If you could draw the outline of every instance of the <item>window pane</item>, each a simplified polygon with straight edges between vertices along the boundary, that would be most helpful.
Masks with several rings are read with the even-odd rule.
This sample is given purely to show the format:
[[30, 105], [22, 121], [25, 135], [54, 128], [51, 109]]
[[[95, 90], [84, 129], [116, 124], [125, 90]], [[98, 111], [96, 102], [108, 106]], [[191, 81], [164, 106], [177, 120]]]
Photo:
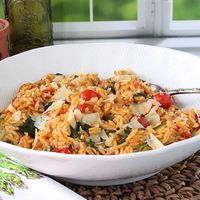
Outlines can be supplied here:
[[138, 11], [137, 4], [137, 0], [93, 0], [94, 10], [94, 21], [105, 21], [124, 20], [137, 20], [137, 9]]
[[173, 19], [176, 20], [200, 20], [200, 0], [174, 0], [173, 3]]
[[51, 0], [52, 4], [52, 17], [54, 22], [66, 22], [83, 21], [89, 21], [89, 0]]
[[4, 11], [2, 1], [0, 1], [0, 18], [4, 18]]

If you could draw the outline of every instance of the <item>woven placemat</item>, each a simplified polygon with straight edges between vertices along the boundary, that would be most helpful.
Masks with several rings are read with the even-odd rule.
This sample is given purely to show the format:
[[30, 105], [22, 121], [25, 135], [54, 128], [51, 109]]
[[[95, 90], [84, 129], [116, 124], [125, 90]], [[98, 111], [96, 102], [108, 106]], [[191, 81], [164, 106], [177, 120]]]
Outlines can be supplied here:
[[168, 168], [153, 176], [144, 180], [133, 183], [116, 186], [100, 187], [83, 186], [77, 185], [73, 185], [65, 183], [65, 185], [73, 190], [77, 193], [89, 200], [175, 200], [179, 199], [184, 200], [200, 200], [200, 151], [194, 155], [183, 161], [173, 166]]

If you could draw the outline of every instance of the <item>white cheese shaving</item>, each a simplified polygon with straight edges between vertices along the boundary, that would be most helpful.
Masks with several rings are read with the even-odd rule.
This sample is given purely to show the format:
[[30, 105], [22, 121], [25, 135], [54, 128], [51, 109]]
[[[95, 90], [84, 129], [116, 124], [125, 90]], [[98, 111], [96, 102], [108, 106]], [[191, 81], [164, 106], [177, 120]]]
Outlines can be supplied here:
[[133, 117], [129, 123], [125, 125], [124, 126], [124, 127], [135, 128], [144, 128], [142, 124], [138, 122], [138, 121], [137, 117]]
[[76, 127], [76, 122], [73, 110], [70, 108], [69, 111], [68, 116], [68, 120], [70, 124], [72, 127], [73, 128], [75, 129]]
[[100, 135], [90, 135], [90, 139], [95, 143], [97, 143], [101, 142], [101, 140]]
[[154, 127], [159, 125], [160, 123], [161, 125], [160, 117], [158, 113], [156, 112], [157, 108], [158, 107], [153, 107], [149, 113], [145, 116], [149, 124]]
[[40, 91], [43, 91], [47, 89], [48, 88], [44, 85], [41, 85], [40, 87]]
[[105, 140], [108, 139], [108, 135], [106, 133], [104, 129], [103, 129], [100, 134], [100, 137]]
[[52, 80], [57, 83], [61, 81], [64, 77], [63, 75], [58, 75]]
[[164, 147], [164, 145], [160, 142], [156, 136], [151, 133], [147, 136], [147, 144], [153, 149], [158, 149]]
[[116, 99], [116, 95], [112, 94], [114, 93], [109, 93], [111, 94], [107, 95], [107, 98], [103, 101], [105, 102], [110, 101], [114, 101]]
[[115, 77], [114, 75], [114, 80], [117, 81], [122, 82], [126, 82], [131, 81], [131, 75], [116, 75]]
[[16, 110], [11, 103], [7, 108], [6, 110], [12, 113], [16, 112]]
[[79, 109], [75, 109], [74, 111], [74, 115], [77, 121], [81, 121], [83, 116], [83, 115]]
[[58, 86], [56, 82], [51, 82], [50, 84], [56, 91], [58, 88]]
[[21, 111], [16, 111], [12, 116], [13, 121], [16, 122], [20, 121], [21, 117]]
[[142, 103], [136, 104], [131, 104], [130, 107], [131, 111], [133, 114], [138, 116], [147, 114], [150, 110], [152, 106], [152, 101], [150, 100], [147, 101]]
[[68, 89], [64, 86], [63, 86], [57, 90], [54, 95], [53, 98], [57, 100], [63, 99], [67, 99], [72, 92], [72, 91]]
[[40, 130], [43, 130], [45, 127], [45, 125], [47, 121], [50, 117], [46, 116], [33, 116], [31, 117], [34, 122], [34, 126]]
[[101, 121], [99, 113], [92, 113], [90, 114], [84, 114], [82, 120], [83, 123], [90, 125], [97, 124], [101, 124]]
[[49, 111], [60, 109], [65, 101], [63, 100], [57, 100], [59, 101], [54, 101], [56, 102], [52, 103], [52, 105], [48, 107], [48, 108], [45, 112], [45, 113]]

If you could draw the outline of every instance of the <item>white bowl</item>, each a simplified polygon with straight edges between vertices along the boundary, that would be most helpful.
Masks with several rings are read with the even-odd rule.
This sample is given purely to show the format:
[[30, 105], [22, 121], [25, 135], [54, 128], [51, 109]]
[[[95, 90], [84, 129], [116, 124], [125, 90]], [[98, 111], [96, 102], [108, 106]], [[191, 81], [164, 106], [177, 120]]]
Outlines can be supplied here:
[[[35, 81], [41, 78], [44, 74], [51, 73], [71, 73], [79, 71], [86, 72], [94, 72], [98, 73], [103, 77], [111, 75], [114, 70], [119, 69], [130, 68], [138, 74], [141, 78], [161, 85], [173, 89], [183, 87], [200, 87], [200, 59], [189, 54], [173, 50], [149, 46], [118, 43], [107, 43], [103, 44], [90, 44], [68, 45], [61, 45], [37, 49], [6, 59], [0, 62], [0, 109], [9, 104], [19, 86], [25, 82]], [[200, 147], [200, 135], [190, 139], [172, 144], [158, 150], [154, 150], [146, 152], [141, 152], [124, 155], [103, 156], [85, 155], [69, 155], [50, 152], [44, 152], [20, 148], [0, 141], [0, 150], [8, 155], [13, 157], [27, 166], [46, 174], [62, 178], [74, 183], [93, 185], [104, 185], [125, 183], [142, 179], [149, 176], [186, 158], [196, 152]], [[194, 107], [200, 109], [200, 95], [181, 95], [176, 97], [176, 101], [180, 106], [187, 107]]]

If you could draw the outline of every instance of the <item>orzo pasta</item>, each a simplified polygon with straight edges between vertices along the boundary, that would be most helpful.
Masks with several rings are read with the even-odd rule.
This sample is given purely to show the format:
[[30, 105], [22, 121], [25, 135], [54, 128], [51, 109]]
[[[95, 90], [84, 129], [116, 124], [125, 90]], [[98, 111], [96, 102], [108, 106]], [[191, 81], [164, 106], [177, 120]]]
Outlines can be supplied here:
[[40, 80], [34, 83], [27, 83], [22, 85], [16, 95], [11, 104], [0, 113], [0, 132], [1, 140], [22, 147], [37, 150], [50, 151], [69, 154], [89, 154], [104, 155], [123, 154], [160, 148], [166, 145], [189, 138], [199, 133], [199, 117], [196, 109], [180, 109], [174, 105], [171, 97], [165, 93], [159, 93], [155, 94], [147, 82], [140, 79], [133, 73], [127, 70], [114, 71], [114, 76], [104, 79], [100, 79], [97, 74], [74, 74], [70, 75], [54, 74], [48, 74]]

